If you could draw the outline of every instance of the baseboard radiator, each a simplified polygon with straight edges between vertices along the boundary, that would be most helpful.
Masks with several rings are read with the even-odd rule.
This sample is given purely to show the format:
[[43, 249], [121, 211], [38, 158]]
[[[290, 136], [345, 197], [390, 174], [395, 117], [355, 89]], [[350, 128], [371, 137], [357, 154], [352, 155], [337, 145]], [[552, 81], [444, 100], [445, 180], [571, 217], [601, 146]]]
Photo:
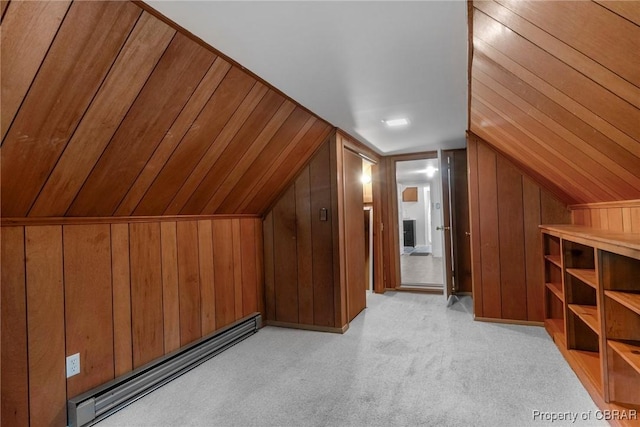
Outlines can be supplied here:
[[261, 326], [261, 317], [260, 313], [254, 313], [208, 336], [198, 340], [174, 352], [153, 361], [107, 383], [68, 400], [68, 421], [70, 427], [79, 427], [92, 425], [202, 363], [255, 333]]

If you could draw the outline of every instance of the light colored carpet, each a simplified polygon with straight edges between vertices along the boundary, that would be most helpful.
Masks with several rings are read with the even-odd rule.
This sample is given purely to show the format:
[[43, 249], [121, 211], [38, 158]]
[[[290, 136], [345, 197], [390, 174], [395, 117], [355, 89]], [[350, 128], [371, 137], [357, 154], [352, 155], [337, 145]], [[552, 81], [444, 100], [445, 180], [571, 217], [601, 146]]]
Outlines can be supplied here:
[[443, 260], [441, 257], [425, 256], [413, 256], [405, 254], [400, 257], [401, 275], [401, 282], [403, 285], [414, 284], [425, 284], [438, 285], [442, 286], [443, 282]]
[[369, 295], [368, 308], [352, 322], [349, 330], [343, 335], [270, 327], [266, 327], [253, 336], [101, 422], [99, 427], [122, 426], [489, 426], [509, 426], [578, 425], [585, 426], [608, 425], [603, 421], [552, 422], [533, 418], [534, 411], [588, 413], [598, 410], [543, 328], [476, 322], [472, 321], [471, 302], [469, 296], [447, 309], [445, 297], [438, 295], [388, 292], [384, 295]]

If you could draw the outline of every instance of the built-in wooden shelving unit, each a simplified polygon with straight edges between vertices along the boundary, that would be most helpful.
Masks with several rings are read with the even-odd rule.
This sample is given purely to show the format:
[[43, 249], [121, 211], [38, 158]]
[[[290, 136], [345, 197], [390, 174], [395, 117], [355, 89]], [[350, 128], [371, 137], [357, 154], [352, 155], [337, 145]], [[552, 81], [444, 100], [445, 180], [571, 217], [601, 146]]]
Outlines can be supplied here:
[[[603, 410], [614, 410], [640, 414], [640, 233], [615, 233], [578, 226], [559, 225], [555, 226], [542, 226], [545, 285], [545, 327], [596, 403]], [[639, 425], [639, 420], [616, 419], [609, 422], [621, 425]]]

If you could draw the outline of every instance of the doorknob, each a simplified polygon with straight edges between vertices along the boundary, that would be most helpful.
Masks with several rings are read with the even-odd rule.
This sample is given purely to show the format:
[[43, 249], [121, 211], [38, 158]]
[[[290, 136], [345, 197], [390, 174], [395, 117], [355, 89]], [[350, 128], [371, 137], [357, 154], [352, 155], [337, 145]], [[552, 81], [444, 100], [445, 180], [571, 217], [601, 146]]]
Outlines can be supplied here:
[[437, 225], [436, 230], [443, 230], [447, 231], [451, 229], [450, 228], [449, 226], [438, 226]]
[[465, 233], [466, 236], [470, 237], [471, 235], [471, 233], [467, 231]]

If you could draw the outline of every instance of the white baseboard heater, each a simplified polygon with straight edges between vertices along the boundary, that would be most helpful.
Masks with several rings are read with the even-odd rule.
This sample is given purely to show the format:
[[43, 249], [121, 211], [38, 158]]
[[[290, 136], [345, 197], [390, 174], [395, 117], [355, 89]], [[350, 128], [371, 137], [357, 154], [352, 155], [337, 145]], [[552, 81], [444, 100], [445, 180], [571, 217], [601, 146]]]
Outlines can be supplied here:
[[200, 339], [178, 350], [153, 361], [107, 383], [68, 400], [68, 427], [80, 427], [92, 425], [202, 363], [255, 333], [261, 326], [261, 313], [254, 313], [206, 337]]

